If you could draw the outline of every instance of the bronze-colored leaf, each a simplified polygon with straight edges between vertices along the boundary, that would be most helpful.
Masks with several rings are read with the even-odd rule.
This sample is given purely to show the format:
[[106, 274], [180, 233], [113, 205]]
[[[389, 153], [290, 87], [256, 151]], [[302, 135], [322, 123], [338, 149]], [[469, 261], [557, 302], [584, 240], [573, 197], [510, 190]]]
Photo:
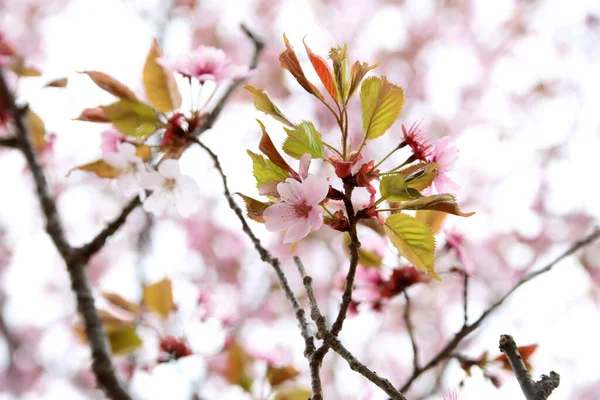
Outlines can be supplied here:
[[298, 59], [285, 34], [283, 37], [286, 48], [280, 55], [279, 58], [281, 66], [289, 71], [303, 88], [308, 92], [312, 94], [321, 100], [325, 100], [320, 91], [307, 79], [302, 69]]
[[119, 81], [111, 76], [105, 73], [98, 71], [83, 71], [79, 73], [87, 74], [93, 81], [97, 86], [106, 91], [119, 98], [128, 100], [132, 100], [137, 101], [137, 98], [133, 92], [129, 88]]
[[162, 112], [169, 112], [179, 108], [182, 102], [182, 98], [172, 72], [166, 69], [156, 61], [163, 56], [162, 52], [156, 40], [153, 41], [144, 66], [143, 77], [143, 82], [147, 98], [154, 107]]
[[269, 159], [273, 163], [280, 168], [287, 171], [291, 171], [291, 168], [287, 162], [283, 158], [280, 154], [268, 135], [266, 131], [265, 127], [261, 121], [257, 120], [262, 130], [262, 134], [261, 139], [259, 144], [259, 148]]
[[246, 204], [246, 208], [247, 216], [251, 219], [257, 222], [265, 223], [263, 216], [264, 211], [273, 203], [265, 203], [255, 199], [247, 196], [241, 193], [237, 192], [236, 194], [242, 198]]
[[171, 280], [165, 278], [160, 281], [148, 286], [144, 287], [143, 292], [143, 305], [156, 314], [164, 318], [167, 318], [173, 310], [174, 306]]

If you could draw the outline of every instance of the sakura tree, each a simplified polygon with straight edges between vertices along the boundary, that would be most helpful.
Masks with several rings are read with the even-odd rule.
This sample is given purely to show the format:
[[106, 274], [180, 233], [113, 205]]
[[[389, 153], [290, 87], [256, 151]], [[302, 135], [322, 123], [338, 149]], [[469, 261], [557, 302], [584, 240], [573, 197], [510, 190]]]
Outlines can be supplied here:
[[[593, 227], [598, 210], [581, 199], [581, 206], [556, 206], [564, 181], [559, 172], [576, 159], [584, 143], [597, 147], [598, 121], [588, 114], [580, 114], [582, 136], [554, 140], [528, 133], [540, 118], [562, 118], [552, 109], [572, 110], [572, 96], [580, 96], [583, 110], [596, 83], [571, 71], [598, 64], [584, 44], [597, 33], [597, 10], [581, 6], [562, 25], [550, 16], [556, 10], [550, 1], [521, 2], [490, 12], [478, 2], [378, 2], [370, 8], [347, 1], [288, 4], [264, 1], [241, 3], [167, 1], [151, 7], [143, 2], [35, 1], [0, 2], [0, 159], [3, 193], [0, 217], [1, 331], [6, 346], [1, 384], [7, 398], [38, 398], [326, 399], [514, 398], [594, 398], [597, 377], [584, 375], [587, 358], [547, 332], [556, 314], [566, 321], [576, 300], [583, 311], [564, 332], [574, 333], [597, 315], [598, 228]], [[63, 65], [59, 76], [51, 61], [64, 48], [50, 39], [70, 13], [91, 23], [101, 11], [113, 16], [114, 37], [136, 30], [140, 44], [119, 56], [124, 65], [106, 72], [100, 64]], [[562, 65], [546, 75], [521, 71], [538, 67], [526, 54], [532, 45], [544, 48], [546, 56]], [[582, 28], [577, 41], [564, 41], [544, 24]], [[560, 272], [563, 259], [577, 272]], [[456, 78], [448, 85], [445, 64]], [[237, 6], [244, 9], [244, 19], [234, 16]], [[542, 303], [545, 313], [527, 309]], [[508, 221], [512, 213], [520, 215], [513, 226]], [[568, 183], [580, 176], [569, 169]]]

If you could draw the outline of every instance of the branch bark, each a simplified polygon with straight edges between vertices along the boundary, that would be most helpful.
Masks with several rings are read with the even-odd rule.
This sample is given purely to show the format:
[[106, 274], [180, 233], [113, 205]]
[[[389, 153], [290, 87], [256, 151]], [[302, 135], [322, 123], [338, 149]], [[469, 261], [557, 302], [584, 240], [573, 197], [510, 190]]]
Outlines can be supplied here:
[[34, 181], [38, 198], [46, 223], [46, 230], [66, 265], [71, 282], [71, 286], [76, 298], [78, 312], [83, 322], [85, 332], [92, 351], [92, 369], [100, 387], [109, 398], [115, 400], [132, 400], [117, 375], [113, 365], [104, 330], [96, 308], [95, 309], [93, 294], [88, 280], [84, 262], [78, 257], [78, 253], [70, 246], [66, 238], [62, 224], [48, 186], [43, 170], [32, 142], [24, 118], [27, 108], [18, 108], [4, 78], [3, 71], [0, 69], [0, 96], [11, 114], [16, 130], [18, 145], [26, 160]]
[[521, 356], [515, 341], [510, 335], [501, 335], [499, 345], [500, 351], [505, 354], [518, 381], [524, 395], [527, 400], [545, 400], [549, 397], [553, 390], [559, 386], [560, 380], [560, 375], [553, 371], [550, 372], [550, 376], [542, 375], [541, 380], [536, 382], [532, 379]]
[[590, 234], [572, 244], [569, 248], [554, 260], [540, 270], [530, 273], [513, 286], [508, 292], [493, 304], [473, 323], [464, 325], [444, 347], [426, 364], [414, 372], [404, 385], [400, 388], [401, 392], [406, 392], [417, 378], [422, 374], [437, 365], [442, 361], [450, 357], [452, 353], [464, 338], [477, 329], [482, 323], [489, 316], [504, 303], [504, 301], [523, 285], [540, 275], [548, 272], [558, 263], [578, 250], [588, 245], [596, 240], [600, 237], [600, 228], [596, 227]]

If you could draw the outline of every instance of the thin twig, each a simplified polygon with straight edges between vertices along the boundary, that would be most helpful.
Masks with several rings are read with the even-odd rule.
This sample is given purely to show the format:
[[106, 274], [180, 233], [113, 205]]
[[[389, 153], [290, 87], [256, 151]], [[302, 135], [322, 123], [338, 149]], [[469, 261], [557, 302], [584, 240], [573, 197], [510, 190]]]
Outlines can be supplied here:
[[422, 374], [435, 366], [440, 362], [450, 356], [463, 339], [479, 327], [486, 318], [505, 302], [504, 301], [523, 285], [540, 275], [548, 272], [558, 263], [578, 250], [588, 245], [600, 237], [600, 228], [596, 227], [590, 234], [574, 243], [563, 253], [543, 268], [529, 274], [512, 287], [509, 291], [491, 306], [473, 323], [463, 326], [445, 346], [425, 365], [418, 370], [413, 372], [412, 376], [408, 380], [401, 388], [401, 392], [406, 392], [417, 378]]
[[20, 148], [26, 160], [33, 177], [38, 197], [46, 223], [46, 230], [61, 256], [66, 263], [71, 282], [71, 286], [76, 298], [77, 308], [83, 323], [85, 332], [92, 351], [92, 369], [97, 380], [98, 385], [111, 400], [131, 400], [131, 398], [118, 378], [112, 362], [104, 330], [95, 306], [91, 288], [86, 274], [85, 263], [80, 262], [76, 253], [67, 241], [54, 201], [52, 197], [41, 165], [24, 122], [26, 108], [20, 108], [16, 106], [14, 99], [6, 83], [2, 70], [0, 70], [0, 95], [13, 118]]
[[414, 331], [414, 327], [411, 320], [411, 303], [410, 298], [406, 290], [403, 291], [406, 302], [404, 313], [404, 318], [407, 329], [411, 342], [413, 353], [413, 371], [417, 371], [419, 368], [419, 353], [415, 335]]
[[108, 238], [115, 234], [118, 230], [125, 222], [130, 213], [139, 205], [141, 204], [139, 197], [137, 196], [125, 205], [118, 216], [96, 235], [90, 242], [79, 248], [74, 249], [74, 253], [78, 259], [78, 261], [85, 264], [97, 252], [104, 247]]
[[463, 327], [467, 326], [468, 324], [468, 287], [469, 277], [466, 271], [462, 270], [463, 276]]
[[501, 335], [499, 347], [501, 352], [505, 354], [515, 375], [523, 393], [527, 400], [545, 400], [549, 397], [553, 390], [559, 386], [560, 380], [560, 375], [553, 371], [550, 372], [550, 376], [543, 375], [540, 381], [536, 382], [532, 379], [514, 340], [511, 335]]

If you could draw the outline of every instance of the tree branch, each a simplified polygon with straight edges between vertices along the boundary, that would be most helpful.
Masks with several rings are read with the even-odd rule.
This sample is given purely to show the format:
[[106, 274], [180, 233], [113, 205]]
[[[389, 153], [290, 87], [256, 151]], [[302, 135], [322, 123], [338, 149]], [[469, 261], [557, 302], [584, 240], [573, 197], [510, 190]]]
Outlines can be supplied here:
[[0, 138], [0, 147], [4, 147], [18, 149], [19, 147], [19, 142], [17, 138], [15, 137], [10, 137], [8, 138]]
[[449, 357], [463, 339], [479, 327], [486, 318], [505, 302], [504, 301], [523, 285], [540, 275], [548, 272], [558, 263], [578, 250], [588, 245], [600, 237], [600, 228], [596, 227], [590, 234], [574, 243], [563, 253], [543, 268], [529, 274], [512, 287], [509, 291], [486, 310], [476, 321], [471, 324], [464, 325], [444, 347], [425, 365], [413, 373], [406, 383], [399, 389], [403, 392], [407, 391], [415, 380], [422, 374], [435, 366], [441, 361]]
[[94, 300], [85, 269], [85, 264], [78, 260], [77, 254], [67, 241], [55, 204], [50, 192], [44, 173], [29, 135], [24, 119], [26, 108], [20, 108], [16, 106], [14, 99], [6, 83], [2, 70], [0, 70], [0, 95], [13, 118], [17, 134], [18, 146], [21, 150], [32, 174], [41, 208], [46, 222], [46, 230], [67, 266], [72, 289], [76, 297], [77, 308], [83, 323], [85, 332], [92, 351], [92, 369], [96, 377], [98, 385], [111, 400], [131, 400], [131, 398], [118, 378], [111, 359], [110, 351], [107, 344], [105, 332], [94, 304]]
[[414, 332], [414, 327], [411, 321], [410, 310], [411, 305], [410, 298], [406, 290], [403, 291], [406, 302], [404, 313], [404, 318], [408, 333], [410, 337], [413, 353], [413, 371], [417, 371], [419, 368], [419, 353], [415, 335]]
[[499, 345], [500, 351], [505, 354], [518, 381], [522, 391], [527, 400], [545, 400], [549, 397], [553, 390], [559, 386], [560, 380], [560, 375], [553, 371], [550, 372], [550, 376], [542, 375], [541, 380], [537, 382], [533, 381], [521, 356], [517, 346], [511, 335], [501, 335]]

